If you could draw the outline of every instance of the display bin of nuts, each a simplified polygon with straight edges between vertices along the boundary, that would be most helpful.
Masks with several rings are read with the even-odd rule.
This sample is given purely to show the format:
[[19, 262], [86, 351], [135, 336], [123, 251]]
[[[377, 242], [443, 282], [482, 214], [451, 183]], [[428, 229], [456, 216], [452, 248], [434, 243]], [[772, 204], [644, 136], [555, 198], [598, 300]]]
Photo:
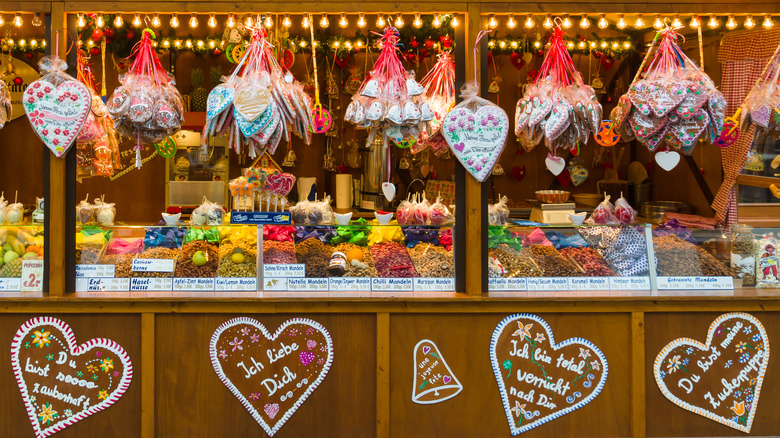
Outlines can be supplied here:
[[238, 226], [236, 227], [220, 227], [220, 233], [219, 256], [219, 264], [218, 277], [257, 277], [257, 227], [253, 226]]
[[219, 255], [219, 231], [217, 227], [207, 228], [197, 228], [193, 227], [188, 230], [185, 237], [185, 242], [182, 246], [180, 255], [173, 275], [178, 278], [216, 278], [220, 260]]
[[[344, 277], [378, 277], [379, 275], [372, 258], [370, 249], [366, 246], [361, 246], [351, 243], [345, 242], [337, 245], [333, 248], [333, 252], [340, 252], [346, 256], [346, 269]], [[329, 276], [335, 276], [332, 272]]]
[[454, 277], [454, 261], [453, 252], [448, 250], [441, 246], [425, 242], [419, 242], [407, 250], [420, 277]]
[[93, 227], [84, 227], [76, 233], [76, 264], [98, 264], [105, 250], [107, 242], [111, 239], [111, 231], [105, 231], [99, 228]]
[[657, 263], [657, 275], [662, 276], [731, 276], [731, 271], [719, 260], [711, 254], [685, 238], [674, 234], [667, 234], [653, 237], [654, 246]]
[[533, 277], [539, 277], [543, 276], [543, 272], [526, 250], [519, 250], [512, 247], [505, 243], [501, 243], [494, 248], [488, 249], [488, 256], [498, 261], [495, 265], [495, 269], [492, 269], [489, 274], [494, 277], [514, 278]]
[[327, 270], [333, 251], [332, 247], [316, 237], [310, 237], [298, 242], [295, 246], [295, 255], [296, 263], [305, 264], [305, 277], [312, 278], [324, 278], [329, 276]]
[[144, 246], [143, 239], [124, 239], [114, 237], [106, 247], [99, 263], [102, 264], [114, 265], [115, 268], [114, 273], [114, 278], [127, 278], [131, 277], [132, 271], [132, 260], [142, 252]]
[[382, 242], [370, 246], [371, 254], [377, 269], [381, 277], [388, 278], [407, 278], [420, 276], [413, 263], [405, 246], [396, 242]]
[[533, 244], [528, 247], [529, 253], [536, 263], [543, 271], [545, 277], [580, 277], [586, 275], [579, 268], [561, 255], [554, 247], [549, 245]]
[[[167, 259], [174, 260], [174, 269], [175, 269], [180, 250], [178, 248], [174, 249], [165, 247], [153, 247], [151, 248], [145, 248], [141, 254], [136, 255], [133, 259]], [[132, 271], [132, 277], [142, 277], [165, 278], [172, 278], [174, 274], [173, 272], [142, 272]]]

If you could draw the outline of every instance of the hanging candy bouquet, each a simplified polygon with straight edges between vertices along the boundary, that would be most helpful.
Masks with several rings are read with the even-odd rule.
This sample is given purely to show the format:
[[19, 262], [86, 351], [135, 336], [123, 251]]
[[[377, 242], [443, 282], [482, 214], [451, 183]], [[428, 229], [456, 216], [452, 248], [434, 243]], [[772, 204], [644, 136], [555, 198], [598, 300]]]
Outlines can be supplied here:
[[423, 96], [435, 116], [429, 123], [429, 129], [420, 135], [420, 141], [411, 147], [411, 153], [417, 153], [430, 146], [437, 156], [447, 150], [448, 146], [440, 131], [444, 118], [455, 103], [455, 67], [454, 62], [450, 54], [442, 51], [438, 56], [437, 62], [420, 83], [425, 91]]
[[750, 91], [734, 117], [735, 120], [741, 116], [741, 130], [747, 132], [753, 126], [755, 138], [761, 138], [768, 135], [777, 138], [780, 134], [780, 44], [773, 55], [768, 61], [757, 82]]
[[10, 92], [4, 80], [0, 80], [0, 129], [2, 129], [7, 121], [11, 120], [12, 116], [12, 106]]
[[81, 176], [99, 175], [104, 176], [112, 176], [115, 169], [121, 167], [119, 154], [117, 134], [114, 128], [114, 122], [109, 114], [106, 106], [101, 98], [96, 86], [94, 73], [84, 51], [79, 49], [77, 53], [77, 72], [78, 80], [86, 86], [91, 96], [91, 108], [84, 125], [77, 137], [77, 167]]
[[119, 80], [121, 85], [115, 89], [107, 104], [108, 112], [115, 121], [115, 128], [119, 134], [136, 139], [136, 167], [140, 168], [142, 164], [141, 153], [142, 143], [157, 143], [179, 130], [184, 118], [184, 109], [181, 96], [176, 87], [174, 77], [163, 68], [154, 50], [152, 39], [156, 37], [152, 29], [144, 29], [141, 39], [132, 50], [130, 57], [134, 59], [126, 75], [120, 75]]
[[371, 143], [376, 134], [381, 132], [385, 141], [389, 138], [398, 144], [410, 139], [417, 140], [421, 132], [430, 129], [429, 124], [435, 117], [434, 112], [423, 96], [425, 90], [401, 64], [397, 47], [400, 38], [398, 30], [393, 27], [386, 27], [380, 40], [381, 52], [373, 67], [352, 99], [344, 114], [344, 119], [362, 128], [370, 130], [367, 144]]
[[551, 153], [547, 159], [564, 162], [562, 158], [555, 157], [558, 147], [565, 147], [575, 156], [579, 154], [580, 146], [586, 143], [591, 133], [595, 134], [598, 130], [602, 115], [602, 107], [598, 102], [593, 88], [585, 84], [580, 73], [576, 69], [563, 41], [563, 32], [556, 27], [550, 40], [550, 48], [545, 57], [535, 83], [528, 86], [524, 96], [518, 101], [515, 116], [515, 132], [528, 151], [543, 141]]
[[658, 33], [645, 59], [646, 62], [660, 37], [660, 42], [647, 69], [643, 71], [644, 61], [627, 93], [621, 97], [610, 117], [625, 140], [635, 138], [654, 152], [665, 143], [667, 150], [673, 148], [689, 155], [700, 138], [705, 137], [712, 142], [717, 139], [723, 127], [725, 117], [726, 101], [722, 93], [716, 89], [713, 82], [682, 50], [677, 43], [679, 35], [674, 28], [666, 28]]
[[310, 144], [312, 136], [312, 101], [289, 71], [284, 71], [274, 53], [273, 47], [266, 39], [266, 32], [261, 28], [253, 28], [249, 45], [230, 77], [212, 89], [207, 100], [207, 120], [202, 136], [204, 143], [210, 135], [225, 135], [229, 136], [229, 145], [240, 157], [256, 158], [267, 150], [272, 154], [282, 140], [289, 141], [291, 132], [303, 139], [306, 144]]

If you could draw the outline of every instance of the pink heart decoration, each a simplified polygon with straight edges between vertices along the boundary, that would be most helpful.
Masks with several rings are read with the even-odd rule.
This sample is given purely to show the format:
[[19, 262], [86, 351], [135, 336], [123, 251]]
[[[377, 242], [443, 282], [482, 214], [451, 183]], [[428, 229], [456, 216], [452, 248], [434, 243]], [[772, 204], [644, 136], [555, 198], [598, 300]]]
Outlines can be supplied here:
[[302, 365], [306, 366], [312, 362], [315, 358], [314, 354], [308, 351], [304, 351], [299, 353], [299, 359]]
[[266, 181], [269, 186], [271, 192], [275, 195], [283, 197], [287, 195], [292, 189], [296, 181], [296, 177], [289, 173], [270, 174], [266, 179]]
[[[132, 381], [133, 369], [129, 356], [120, 345], [110, 339], [94, 338], [78, 346], [74, 333], [68, 324], [61, 320], [51, 317], [37, 317], [27, 321], [18, 330], [11, 344], [11, 363], [27, 413], [37, 438], [45, 438], [111, 406], [123, 396]], [[115, 378], [110, 377], [113, 369]]]
[[44, 143], [58, 158], [64, 156], [73, 143], [87, 119], [91, 106], [91, 96], [86, 86], [76, 80], [68, 80], [56, 87], [51, 83], [43, 79], [32, 82], [23, 95], [22, 101], [26, 114], [35, 132]]
[[272, 419], [278, 414], [279, 410], [279, 405], [278, 403], [275, 403], [271, 404], [267, 404], [264, 406], [264, 410], [267, 415]]
[[444, 376], [443, 379], [444, 384], [449, 384], [452, 380], [450, 376]]
[[431, 347], [427, 345], [425, 346], [424, 346], [422, 350], [424, 355], [426, 355], [431, 351]]
[[504, 110], [494, 104], [481, 106], [476, 112], [462, 107], [456, 107], [448, 113], [444, 120], [441, 132], [456, 157], [475, 179], [483, 182], [490, 174], [495, 164], [504, 148], [509, 128], [508, 116]]
[[310, 350], [312, 350], [315, 346], [316, 348], [317, 342], [313, 340], [308, 340], [307, 343], [307, 348]]

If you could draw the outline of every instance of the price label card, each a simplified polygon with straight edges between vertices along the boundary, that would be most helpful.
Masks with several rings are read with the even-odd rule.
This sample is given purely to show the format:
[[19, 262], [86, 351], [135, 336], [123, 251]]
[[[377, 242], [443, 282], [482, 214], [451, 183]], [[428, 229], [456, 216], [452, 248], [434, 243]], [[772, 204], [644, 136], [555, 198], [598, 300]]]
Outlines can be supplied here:
[[126, 291], [130, 290], [130, 278], [83, 278], [76, 278], [76, 292], [103, 292]]
[[175, 260], [171, 259], [133, 259], [132, 267], [132, 271], [137, 272], [163, 272], [168, 273], [174, 271]]
[[263, 269], [264, 277], [279, 278], [305, 278], [305, 264], [264, 264]]
[[569, 277], [569, 283], [571, 290], [584, 291], [606, 291], [610, 290], [610, 283], [608, 277]]
[[115, 265], [107, 264], [95, 264], [91, 265], [87, 264], [78, 264], [76, 267], [76, 278], [113, 278], [115, 275]]
[[215, 284], [215, 291], [257, 291], [257, 278], [253, 277], [239, 277], [235, 278], [217, 277]]
[[490, 291], [527, 291], [527, 283], [526, 278], [489, 278], [488, 287]]
[[328, 278], [287, 278], [287, 291], [329, 291], [329, 283]]
[[695, 277], [684, 277], [662, 276], [658, 276], [657, 279], [658, 290], [693, 290], [697, 289], [696, 284], [694, 281]]
[[371, 291], [371, 278], [349, 277], [335, 277], [333, 278], [329, 278], [329, 285], [330, 291]]
[[130, 287], [130, 291], [171, 291], [173, 286], [173, 279], [169, 278], [131, 278]]
[[372, 291], [413, 291], [413, 282], [411, 278], [372, 278]]
[[215, 291], [215, 278], [173, 278], [173, 291]]
[[263, 283], [263, 291], [288, 291], [288, 278], [264, 278]]
[[734, 289], [733, 281], [733, 277], [701, 277], [697, 276], [685, 277], [664, 277], [658, 276], [658, 290], [730, 290]]
[[610, 285], [610, 290], [651, 290], [649, 277], [640, 277], [609, 277]]
[[422, 277], [420, 278], [413, 278], [413, 290], [418, 291], [455, 291], [455, 278], [440, 278]]
[[21, 279], [17, 278], [0, 278], [0, 291], [21, 291]]
[[22, 262], [21, 277], [21, 291], [26, 292], [37, 292], [42, 291], [42, 283], [44, 267], [44, 262], [41, 260], [25, 260]]
[[527, 291], [562, 291], [571, 290], [569, 283], [568, 278], [564, 277], [529, 277], [526, 279], [527, 285]]

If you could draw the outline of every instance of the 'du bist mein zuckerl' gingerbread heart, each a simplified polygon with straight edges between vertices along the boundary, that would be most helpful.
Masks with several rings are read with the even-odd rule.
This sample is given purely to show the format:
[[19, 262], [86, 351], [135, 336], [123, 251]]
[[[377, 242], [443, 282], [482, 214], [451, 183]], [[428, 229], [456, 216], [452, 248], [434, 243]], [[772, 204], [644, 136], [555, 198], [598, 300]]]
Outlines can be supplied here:
[[689, 338], [678, 338], [666, 345], [657, 356], [653, 368], [656, 383], [664, 396], [678, 406], [742, 432], [749, 433], [758, 407], [759, 396], [769, 361], [769, 341], [765, 328], [757, 318], [747, 313], [736, 312], [721, 315], [709, 326], [705, 343]]
[[532, 314], [514, 314], [502, 320], [496, 328], [491, 339], [490, 358], [498, 384], [499, 390], [512, 435], [517, 435], [556, 419], [586, 405], [600, 393], [607, 379], [608, 365], [604, 354], [592, 343], [582, 338], [571, 338], [559, 343], [555, 342], [551, 328], [543, 318]]
[[37, 438], [45, 438], [114, 404], [128, 390], [133, 374], [133, 369], [129, 356], [120, 345], [110, 339], [94, 338], [78, 346], [70, 325], [54, 317], [37, 317], [25, 322], [16, 333], [11, 346], [11, 364], [30, 420]]
[[210, 343], [210, 353], [212, 365], [219, 378], [238, 399], [268, 435], [273, 436], [306, 400], [326, 376], [333, 362], [333, 344], [329, 333], [321, 324], [309, 319], [297, 318], [286, 321], [272, 334], [258, 321], [252, 318], [241, 317], [227, 321], [216, 329]]

